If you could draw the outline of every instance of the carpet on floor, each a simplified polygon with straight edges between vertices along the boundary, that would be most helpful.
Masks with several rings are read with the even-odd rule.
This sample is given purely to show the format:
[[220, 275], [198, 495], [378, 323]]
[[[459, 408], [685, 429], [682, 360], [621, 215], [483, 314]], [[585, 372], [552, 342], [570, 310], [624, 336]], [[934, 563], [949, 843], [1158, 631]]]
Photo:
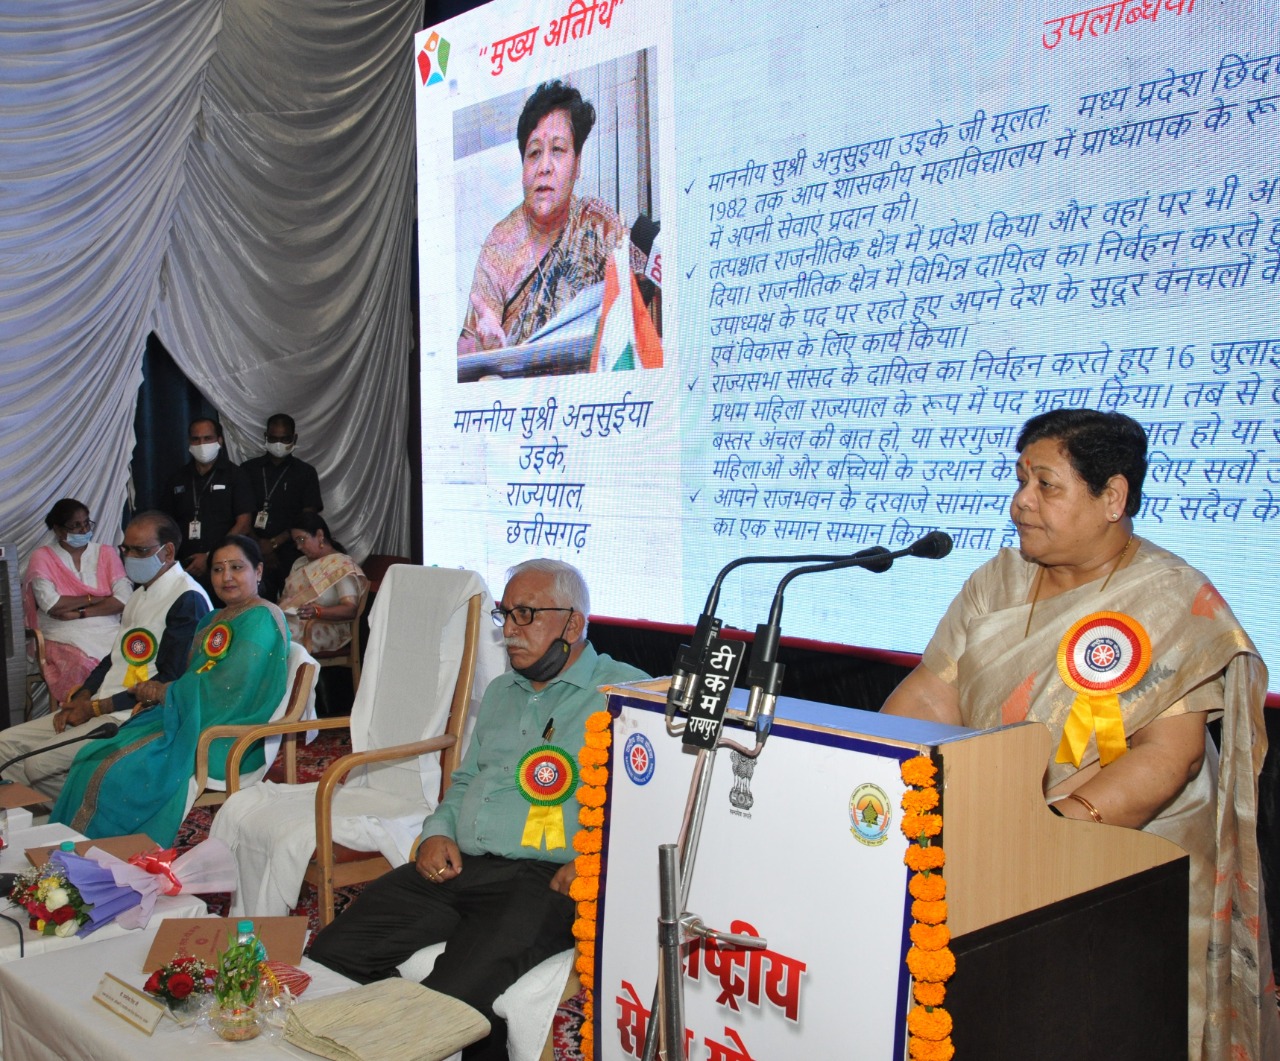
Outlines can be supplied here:
[[[350, 751], [349, 733], [345, 730], [322, 730], [311, 744], [300, 746], [297, 757], [299, 781], [304, 782], [316, 781], [331, 762]], [[561, 1003], [553, 1023], [552, 1036], [555, 1061], [581, 1061], [579, 1032], [583, 1019], [584, 994], [579, 993]], [[192, 810], [179, 828], [175, 846], [180, 854], [207, 838], [216, 807], [197, 807]], [[311, 885], [305, 883], [294, 914], [307, 917], [312, 936], [319, 930], [317, 893]], [[362, 884], [336, 890], [335, 909], [339, 917], [361, 891]], [[213, 914], [225, 917], [229, 909], [230, 895], [203, 896]], [[266, 776], [271, 780], [283, 782], [283, 763], [278, 759]]]

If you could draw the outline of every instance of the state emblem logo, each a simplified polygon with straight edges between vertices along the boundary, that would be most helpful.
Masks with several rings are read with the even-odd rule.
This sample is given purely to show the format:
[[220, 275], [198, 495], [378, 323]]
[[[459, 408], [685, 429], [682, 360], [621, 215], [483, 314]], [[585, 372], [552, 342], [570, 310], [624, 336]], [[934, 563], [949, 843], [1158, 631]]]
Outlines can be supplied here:
[[891, 804], [884, 790], [874, 783], [863, 783], [856, 788], [849, 799], [848, 810], [851, 823], [851, 832], [857, 840], [867, 846], [878, 846], [886, 840], [891, 820]]

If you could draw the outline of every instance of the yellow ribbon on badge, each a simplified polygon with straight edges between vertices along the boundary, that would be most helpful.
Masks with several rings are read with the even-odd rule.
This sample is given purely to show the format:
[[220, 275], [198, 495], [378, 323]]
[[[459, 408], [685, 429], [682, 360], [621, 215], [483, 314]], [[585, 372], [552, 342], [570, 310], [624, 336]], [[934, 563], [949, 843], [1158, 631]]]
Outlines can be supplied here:
[[1105, 766], [1127, 752], [1127, 742], [1118, 696], [1137, 685], [1149, 669], [1152, 653], [1150, 640], [1144, 628], [1132, 617], [1117, 612], [1098, 612], [1081, 619], [1070, 628], [1060, 643], [1057, 654], [1058, 672], [1064, 683], [1077, 694], [1072, 704], [1055, 757], [1055, 762], [1072, 764], [1079, 768], [1091, 735], [1095, 737], [1100, 763]]
[[577, 763], [567, 752], [553, 745], [542, 745], [531, 750], [523, 756], [517, 768], [517, 783], [523, 797], [531, 804], [521, 838], [521, 845], [541, 849], [545, 838], [546, 850], [566, 847], [566, 839], [562, 804], [573, 794], [578, 778]]
[[547, 850], [566, 847], [563, 811], [561, 805], [549, 806], [533, 805], [529, 810], [521, 839], [521, 845], [540, 849], [545, 836]]
[[157, 655], [158, 647], [155, 637], [145, 628], [138, 627], [128, 631], [122, 636], [121, 651], [127, 665], [122, 684], [126, 689], [149, 679], [149, 664]]

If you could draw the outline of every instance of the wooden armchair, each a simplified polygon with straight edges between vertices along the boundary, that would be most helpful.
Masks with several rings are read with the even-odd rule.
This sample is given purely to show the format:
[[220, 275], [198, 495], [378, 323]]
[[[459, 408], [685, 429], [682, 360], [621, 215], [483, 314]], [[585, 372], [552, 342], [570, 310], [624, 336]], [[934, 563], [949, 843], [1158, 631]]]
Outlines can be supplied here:
[[[353, 693], [358, 691], [361, 672], [361, 621], [368, 603], [369, 586], [366, 582], [358, 597], [355, 614], [351, 622], [352, 637], [347, 646], [333, 651], [314, 652], [314, 656], [320, 668], [335, 667], [350, 668]], [[304, 641], [307, 637], [307, 633], [304, 629]]]
[[[257, 740], [266, 739], [264, 764], [255, 771], [252, 780], [256, 781], [266, 774], [282, 745], [285, 753], [285, 776], [289, 783], [297, 782], [296, 747], [299, 733], [319, 728], [315, 721], [304, 721], [309, 706], [314, 707], [313, 693], [318, 670], [318, 663], [300, 644], [291, 643], [289, 649], [288, 671], [285, 696], [277, 708], [271, 722], [261, 725], [218, 725], [203, 730], [197, 745], [195, 771], [188, 797], [188, 807], [222, 804], [231, 790], [229, 784], [233, 769], [231, 753], [241, 749], [234, 759], [234, 769], [237, 785], [241, 783], [239, 766], [243, 756]], [[274, 730], [249, 741], [238, 740], [229, 751], [224, 782], [209, 777], [209, 755], [214, 740], [239, 737], [276, 724], [302, 722], [300, 729], [276, 735]]]
[[[334, 917], [334, 889], [374, 879], [392, 868], [388, 859], [377, 851], [355, 850], [334, 841], [334, 820], [344, 812], [337, 804], [349, 774], [360, 771], [361, 787], [378, 789], [388, 777], [379, 775], [377, 766], [439, 753], [441, 777], [438, 795], [443, 795], [459, 757], [473, 695], [484, 611], [489, 601], [487, 593], [476, 592], [461, 601], [465, 611], [451, 697], [437, 708], [428, 704], [427, 714], [410, 722], [422, 733], [434, 729], [434, 734], [414, 741], [360, 748], [328, 765], [316, 788], [314, 798], [315, 847], [302, 876], [318, 889], [320, 925], [327, 925]], [[295, 734], [304, 730], [344, 728], [353, 724], [347, 717], [305, 722], [269, 723], [249, 729], [234, 743], [227, 759], [227, 794], [235, 793], [240, 785], [239, 763], [243, 754], [255, 741], [269, 734]], [[365, 706], [361, 721], [373, 743], [377, 744], [376, 726], [369, 724], [369, 713], [379, 710], [411, 715], [403, 701], [403, 687], [393, 703], [379, 693], [379, 682], [388, 678], [370, 669], [372, 688], [359, 698], [353, 716]], [[459, 575], [482, 585], [473, 573], [434, 569], [410, 568], [398, 578], [409, 594], [429, 593], [432, 579], [458, 581]], [[371, 637], [371, 653], [378, 652], [371, 666], [413, 669], [417, 661], [405, 658], [404, 648], [382, 650], [386, 642], [380, 637]], [[409, 813], [429, 813], [430, 805], [423, 802], [422, 781], [415, 763], [408, 767], [419, 789], [417, 804], [408, 804]], [[391, 603], [380, 599], [370, 622], [375, 625], [388, 622]], [[439, 710], [439, 722], [422, 722]], [[396, 788], [387, 789], [389, 799], [397, 798]], [[401, 731], [408, 727], [401, 718]], [[358, 741], [353, 729], [353, 746]]]

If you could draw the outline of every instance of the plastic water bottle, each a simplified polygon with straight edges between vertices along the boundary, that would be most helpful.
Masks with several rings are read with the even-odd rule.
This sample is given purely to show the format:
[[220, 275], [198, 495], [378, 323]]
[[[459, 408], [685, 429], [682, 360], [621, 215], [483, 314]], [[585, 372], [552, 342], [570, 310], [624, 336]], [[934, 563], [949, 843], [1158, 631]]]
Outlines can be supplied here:
[[248, 944], [253, 946], [257, 961], [261, 962], [267, 960], [267, 954], [264, 944], [256, 935], [253, 921], [249, 919], [243, 919], [237, 923], [237, 937], [236, 941], [238, 945]]

